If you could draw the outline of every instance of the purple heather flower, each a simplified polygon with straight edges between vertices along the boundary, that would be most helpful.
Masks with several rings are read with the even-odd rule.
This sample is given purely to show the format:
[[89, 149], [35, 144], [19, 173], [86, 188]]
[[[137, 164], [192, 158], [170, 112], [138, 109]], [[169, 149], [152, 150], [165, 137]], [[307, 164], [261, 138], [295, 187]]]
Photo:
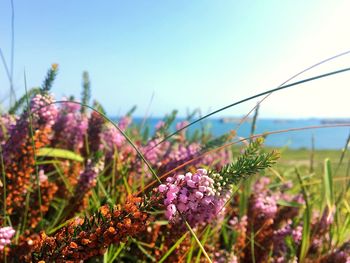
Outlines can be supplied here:
[[158, 130], [163, 129], [161, 128], [165, 127], [165, 122], [164, 121], [160, 121], [155, 125], [155, 129]]
[[273, 253], [275, 261], [276, 262], [281, 262], [280, 259], [287, 255], [288, 251], [288, 248], [286, 244], [286, 237], [292, 235], [291, 222], [288, 222], [286, 225], [279, 229], [275, 230], [274, 229], [272, 240], [273, 238]]
[[179, 130], [183, 128], [189, 124], [189, 122], [187, 121], [183, 121], [176, 124], [176, 130]]
[[267, 177], [262, 177], [254, 184], [253, 189], [254, 193], [259, 194], [263, 194], [266, 190], [267, 187], [270, 183], [270, 179]]
[[[165, 166], [164, 169], [168, 171], [173, 169], [179, 165], [180, 164], [190, 160], [196, 156], [200, 151], [200, 145], [197, 143], [192, 143], [188, 145], [182, 144], [175, 144], [171, 146], [171, 151], [168, 152], [170, 152], [167, 156], [169, 160]], [[194, 163], [191, 164], [194, 165], [203, 162], [197, 161]]]
[[275, 198], [274, 198], [270, 196], [259, 195], [255, 196], [253, 207], [254, 214], [256, 214], [258, 218], [274, 218], [277, 212], [277, 204]]
[[104, 164], [105, 163], [101, 161], [97, 163], [90, 162], [92, 160], [88, 160], [87, 164], [84, 170], [84, 171], [81, 172], [77, 186], [77, 193], [85, 194], [88, 190], [92, 188], [95, 184], [96, 179], [99, 173], [103, 170]]
[[262, 177], [254, 184], [253, 189], [254, 193], [251, 198], [250, 203], [250, 207], [249, 209], [257, 219], [274, 219], [277, 213], [278, 208], [277, 205], [277, 199], [279, 198], [279, 194], [272, 194], [267, 188], [268, 184], [270, 183], [270, 179], [266, 177]]
[[84, 142], [84, 135], [86, 134], [88, 127], [88, 119], [85, 115], [80, 113], [80, 105], [67, 101], [67, 103], [64, 103], [61, 108], [58, 115], [57, 120], [54, 126], [55, 136], [55, 143], [62, 144], [61, 147], [76, 151], [80, 150], [83, 146]]
[[118, 123], [118, 127], [122, 130], [125, 131], [131, 123], [132, 122], [132, 118], [129, 116], [125, 116], [121, 118]]
[[4, 227], [0, 228], [0, 251], [2, 251], [6, 245], [10, 244], [11, 242], [11, 240], [15, 233], [15, 231], [12, 227], [6, 226], [8, 227]]
[[180, 211], [192, 227], [194, 226], [209, 222], [216, 217], [222, 211], [224, 206], [230, 195], [231, 191], [227, 188], [219, 190], [218, 183], [210, 177], [205, 169], [198, 169], [195, 174], [187, 173], [184, 175], [176, 175], [172, 177], [168, 177], [165, 184], [160, 185], [158, 189], [164, 196], [164, 204], [167, 207], [165, 215], [167, 219], [176, 222], [181, 221]]
[[[9, 137], [8, 141], [4, 144], [3, 151], [4, 159], [6, 163], [12, 162], [14, 156], [21, 152], [21, 147], [26, 143], [29, 133], [30, 121], [29, 116], [29, 112], [25, 111], [20, 117], [15, 124], [13, 124], [9, 130]], [[51, 128], [55, 121], [57, 116], [57, 109], [55, 104], [48, 105], [54, 101], [52, 97], [48, 95], [42, 95], [38, 94], [31, 99], [30, 104], [30, 108], [32, 115], [32, 125], [34, 129], [45, 128]]]
[[186, 129], [184, 129], [182, 128], [186, 127], [189, 123], [188, 121], [183, 121], [176, 124], [176, 130], [178, 130], [182, 129], [184, 130], [180, 130], [182, 131], [178, 134], [179, 137], [177, 138], [181, 141], [185, 141], [186, 137], [185, 139], [186, 135]]
[[350, 255], [346, 252], [342, 251], [338, 251], [340, 252], [335, 253], [333, 257], [334, 257], [334, 261], [332, 262], [337, 262], [342, 263], [342, 262], [346, 263], [350, 263]]
[[30, 105], [31, 111], [33, 118], [33, 125], [36, 129], [38, 124], [39, 125], [44, 125], [53, 126], [56, 120], [58, 113], [57, 106], [54, 104], [52, 104], [54, 101], [53, 97], [49, 95], [45, 95], [37, 94], [31, 100]]
[[292, 231], [292, 236], [293, 240], [296, 244], [300, 244], [300, 243], [302, 239], [302, 235], [303, 227], [299, 225], [294, 229]]
[[125, 138], [112, 124], [108, 123], [104, 128], [100, 135], [100, 140], [102, 144], [100, 146], [100, 150], [104, 150], [106, 151], [108, 156], [110, 156], [114, 154], [116, 148], [121, 148], [125, 141]]

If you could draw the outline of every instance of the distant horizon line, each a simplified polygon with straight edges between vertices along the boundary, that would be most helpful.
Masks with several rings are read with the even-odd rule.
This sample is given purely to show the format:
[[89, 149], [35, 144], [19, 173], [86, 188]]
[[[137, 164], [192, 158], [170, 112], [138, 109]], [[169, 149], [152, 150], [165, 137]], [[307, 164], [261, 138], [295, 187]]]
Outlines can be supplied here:
[[[262, 120], [260, 119], [267, 120], [328, 120], [326, 121], [333, 120], [349, 120], [350, 122], [350, 117], [258, 117], [258, 120]], [[217, 119], [221, 120], [226, 119], [234, 119], [239, 120], [237, 119], [242, 119], [246, 116], [223, 116], [221, 117], [208, 117], [208, 119]], [[133, 116], [132, 114], [132, 118], [143, 119], [161, 119], [165, 117], [165, 115], [161, 116], [147, 116], [149, 117], [141, 116]], [[126, 116], [124, 115], [109, 115], [111, 119], [112, 118], [121, 118]], [[188, 117], [181, 116], [177, 116], [176, 119], [185, 119]], [[254, 117], [248, 117], [248, 119], [252, 119]], [[195, 119], [197, 118], [193, 118], [191, 119]]]

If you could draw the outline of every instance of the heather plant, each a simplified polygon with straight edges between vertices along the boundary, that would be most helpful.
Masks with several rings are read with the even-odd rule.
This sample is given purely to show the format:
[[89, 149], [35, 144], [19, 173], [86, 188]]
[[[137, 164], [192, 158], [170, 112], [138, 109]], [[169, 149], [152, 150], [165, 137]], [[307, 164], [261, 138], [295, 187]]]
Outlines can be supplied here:
[[[114, 123], [109, 120], [101, 105], [97, 101], [90, 106], [91, 87], [88, 74], [84, 72], [81, 103], [70, 99], [56, 101], [50, 91], [58, 71], [57, 65], [52, 65], [41, 87], [29, 90], [24, 97], [19, 99], [8, 112], [0, 116], [0, 168], [1, 174], [0, 211], [0, 259], [9, 262], [228, 262], [349, 262], [350, 217], [348, 200], [348, 169], [343, 161], [348, 157], [346, 145], [335, 170], [330, 160], [324, 160], [322, 174], [305, 167], [283, 163], [283, 156], [287, 153], [264, 147], [264, 135], [254, 134], [254, 122], [250, 138], [238, 138], [234, 130], [215, 139], [206, 129], [194, 131], [191, 135], [186, 129], [199, 120], [191, 121], [192, 115], [187, 120], [178, 122], [174, 111], [157, 124], [152, 135], [144, 126], [134, 122], [132, 116], [133, 109]], [[341, 191], [336, 191], [342, 181], [347, 184]], [[172, 126], [176, 127], [176, 133], [171, 130]]]

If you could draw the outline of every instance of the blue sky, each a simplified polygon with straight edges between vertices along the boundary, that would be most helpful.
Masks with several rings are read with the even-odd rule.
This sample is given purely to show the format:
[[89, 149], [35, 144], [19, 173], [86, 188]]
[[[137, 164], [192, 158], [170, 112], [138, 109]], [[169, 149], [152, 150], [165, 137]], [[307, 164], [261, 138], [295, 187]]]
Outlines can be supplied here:
[[[350, 1], [204, 1], [84, 1], [80, 0], [70, 1], [15, 1], [15, 50], [14, 83], [18, 96], [24, 93], [23, 72], [25, 67], [29, 87], [40, 85], [51, 63], [59, 63], [60, 69], [53, 91], [57, 97], [73, 94], [80, 96], [82, 71], [87, 70], [90, 74], [94, 97], [104, 105], [110, 115], [123, 114], [134, 105], [138, 105], [137, 115], [142, 116], [146, 114], [149, 105], [149, 115], [161, 116], [175, 108], [184, 116], [187, 109], [200, 108], [203, 114], [248, 96], [275, 87], [295, 73], [325, 58], [350, 49], [350, 17], [347, 12], [350, 8]], [[350, 73], [301, 86], [275, 94], [262, 104], [260, 115], [264, 117], [349, 117]], [[8, 61], [10, 53], [10, 33], [11, 9], [9, 0], [0, 0], [0, 47]], [[302, 75], [307, 77], [344, 67], [350, 66], [349, 55]], [[7, 105], [8, 83], [4, 69], [1, 64], [0, 71], [0, 99]], [[218, 116], [241, 115], [248, 111], [257, 101], [253, 101], [224, 112]], [[155, 98], [149, 104], [153, 93]]]

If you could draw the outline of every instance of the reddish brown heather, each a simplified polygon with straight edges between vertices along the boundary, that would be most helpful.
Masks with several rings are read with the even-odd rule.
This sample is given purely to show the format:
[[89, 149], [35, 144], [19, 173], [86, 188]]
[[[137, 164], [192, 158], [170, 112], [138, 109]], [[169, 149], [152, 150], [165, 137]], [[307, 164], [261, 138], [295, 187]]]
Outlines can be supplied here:
[[[82, 163], [78, 162], [65, 160], [66, 161], [59, 162], [58, 167], [63, 175], [63, 178], [65, 178], [66, 182], [62, 180], [62, 176], [57, 176], [55, 179], [56, 184], [58, 188], [58, 190], [56, 196], [60, 198], [66, 198], [66, 199], [72, 196], [73, 192], [73, 190], [76, 186], [78, 182], [78, 180], [82, 167]], [[66, 183], [68, 183], [69, 189], [67, 187]], [[55, 169], [54, 166], [53, 169]]]
[[36, 225], [40, 222], [41, 218], [41, 214], [45, 215], [48, 210], [49, 210], [50, 204], [53, 199], [58, 188], [55, 184], [46, 180], [46, 181], [40, 183], [41, 199], [41, 207], [39, 201], [39, 196], [37, 186], [33, 189], [33, 194], [31, 195], [29, 207], [31, 208], [28, 211], [27, 216], [29, 219], [29, 226], [34, 229]]
[[[43, 232], [40, 233], [40, 237], [34, 240], [30, 239], [31, 246], [29, 252], [25, 255], [21, 255], [20, 260], [27, 262], [38, 262], [42, 260], [46, 262], [78, 262], [92, 257], [98, 255], [102, 255], [110, 244], [116, 244], [127, 239], [130, 236], [136, 236], [145, 230], [147, 225], [148, 214], [140, 210], [141, 198], [133, 197], [129, 197], [122, 209], [117, 209], [116, 206], [112, 208], [107, 205], [102, 206], [97, 214], [85, 219], [78, 218], [68, 223], [68, 225], [60, 229], [57, 233], [52, 236], [48, 236]], [[24, 242], [25, 246], [28, 246], [28, 242]]]
[[[11, 217], [11, 221], [14, 227], [18, 225], [22, 214], [24, 213], [26, 196], [29, 190], [32, 190], [31, 196], [37, 194], [37, 181], [35, 177], [35, 162], [33, 144], [32, 140], [29, 135], [26, 135], [19, 147], [17, 146], [18, 151], [12, 152], [10, 157], [5, 163], [6, 185], [6, 200], [7, 212]], [[33, 138], [36, 151], [49, 143], [49, 138], [48, 136], [52, 130], [49, 128], [44, 128], [35, 131]], [[41, 210], [43, 212], [47, 211], [50, 202], [56, 189], [52, 185], [51, 183], [47, 183], [42, 186], [43, 193], [42, 198], [43, 199]], [[39, 205], [32, 203], [33, 207], [29, 206], [30, 209], [39, 209], [38, 213], [29, 213], [28, 222], [30, 226], [34, 227], [40, 219], [40, 215]], [[4, 192], [1, 190], [0, 197], [2, 201]], [[38, 195], [34, 198], [38, 201]], [[45, 190], [45, 188], [52, 188], [49, 190]], [[49, 194], [46, 197], [45, 194]]]
[[[142, 241], [150, 245], [148, 247], [149, 252], [157, 261], [161, 259], [167, 252], [181, 237], [185, 232], [186, 234], [186, 229], [177, 225], [171, 224], [162, 225], [156, 224], [151, 225], [153, 226], [149, 226], [143, 237]], [[184, 257], [190, 249], [191, 245], [191, 235], [188, 234], [178, 247], [167, 257], [166, 262], [182, 262], [186, 261], [186, 257]], [[136, 256], [147, 261], [147, 258], [143, 252]]]
[[334, 251], [328, 253], [328, 255], [324, 256], [320, 259], [319, 259], [312, 262], [321, 263], [348, 263], [350, 259], [350, 241], [346, 242], [339, 248]]

